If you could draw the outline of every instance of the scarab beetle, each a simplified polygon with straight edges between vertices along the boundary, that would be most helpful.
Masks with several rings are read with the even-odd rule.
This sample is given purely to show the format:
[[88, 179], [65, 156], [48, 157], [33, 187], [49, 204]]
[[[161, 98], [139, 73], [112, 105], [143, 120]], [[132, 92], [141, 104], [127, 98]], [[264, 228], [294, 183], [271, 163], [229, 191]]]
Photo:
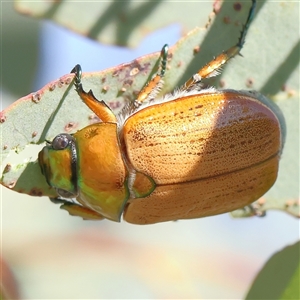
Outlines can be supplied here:
[[[221, 66], [238, 53], [243, 46], [248, 28], [253, 17], [256, 1], [253, 0], [246, 23], [237, 44], [215, 58], [196, 73], [179, 89], [161, 98], [157, 97], [166, 68], [168, 47], [164, 46], [161, 53], [161, 69], [140, 92], [134, 103], [128, 103], [119, 115], [115, 115], [105, 103], [96, 99], [92, 91], [85, 92], [81, 83], [81, 69], [78, 64], [71, 72], [75, 73], [74, 82], [76, 90], [83, 101], [103, 121], [84, 128], [72, 135], [63, 133], [58, 135], [42, 149], [39, 155], [39, 163], [49, 185], [55, 188], [61, 197], [52, 200], [62, 204], [62, 208], [85, 219], [108, 219], [119, 222], [122, 215], [126, 221], [137, 224], [148, 224], [172, 220], [196, 218], [224, 213], [246, 206], [261, 197], [274, 183], [277, 176], [279, 160], [283, 146], [285, 126], [282, 114], [275, 104], [257, 92], [208, 89], [203, 88], [202, 79], [216, 75]], [[77, 202], [69, 201], [65, 198], [75, 198]]]

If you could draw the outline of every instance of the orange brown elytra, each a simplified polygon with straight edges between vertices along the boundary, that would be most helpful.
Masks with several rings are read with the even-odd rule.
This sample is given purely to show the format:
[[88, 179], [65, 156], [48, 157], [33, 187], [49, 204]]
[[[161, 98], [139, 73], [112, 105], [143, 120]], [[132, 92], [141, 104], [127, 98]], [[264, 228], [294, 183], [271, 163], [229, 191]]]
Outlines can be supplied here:
[[[105, 218], [115, 221], [120, 221], [121, 217], [128, 222], [136, 224], [149, 224], [166, 221], [204, 217], [228, 212], [249, 205], [268, 191], [276, 181], [280, 156], [282, 151], [285, 135], [285, 125], [283, 116], [278, 107], [262, 95], [253, 91], [217, 90], [213, 88], [204, 89], [202, 79], [217, 75], [221, 67], [231, 58], [238, 54], [243, 46], [246, 34], [254, 14], [256, 1], [253, 0], [247, 20], [237, 44], [215, 58], [196, 73], [179, 89], [162, 97], [157, 96], [162, 84], [166, 69], [168, 46], [164, 46], [161, 53], [161, 69], [142, 89], [133, 103], [129, 103], [118, 115], [114, 114], [104, 101], [97, 100], [91, 91], [85, 92], [81, 83], [81, 69], [78, 64], [72, 71], [76, 90], [83, 101], [95, 114], [102, 121], [88, 126], [71, 135], [64, 133], [58, 135], [39, 152], [39, 163], [49, 185], [55, 188], [61, 197], [52, 200], [73, 215], [81, 216], [85, 219], [101, 219]], [[69, 201], [65, 198], [75, 198], [77, 202]]]

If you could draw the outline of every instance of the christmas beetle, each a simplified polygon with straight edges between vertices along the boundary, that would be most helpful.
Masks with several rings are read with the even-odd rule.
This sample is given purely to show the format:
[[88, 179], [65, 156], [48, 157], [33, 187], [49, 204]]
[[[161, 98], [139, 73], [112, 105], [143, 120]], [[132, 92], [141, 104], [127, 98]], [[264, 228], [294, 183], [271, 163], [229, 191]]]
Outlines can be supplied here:
[[[279, 161], [284, 142], [285, 130], [284, 120], [282, 114], [276, 105], [257, 92], [208, 89], [203, 87], [202, 79], [214, 76], [227, 61], [239, 53], [243, 46], [246, 34], [254, 14], [256, 1], [253, 0], [249, 14], [237, 44], [215, 58], [196, 73], [179, 89], [161, 98], [157, 97], [166, 69], [168, 49], [167, 44], [162, 49], [160, 70], [140, 92], [133, 103], [128, 103], [118, 115], [114, 114], [104, 101], [97, 100], [92, 91], [86, 92], [81, 83], [81, 69], [78, 64], [73, 70], [75, 89], [85, 104], [100, 118], [101, 122], [86, 127], [71, 135], [63, 133], [58, 135], [42, 149], [39, 155], [39, 164], [48, 184], [56, 189], [60, 197], [51, 199], [72, 215], [80, 216], [86, 219], [101, 219], [105, 218], [115, 221], [120, 221], [122, 215], [126, 221], [136, 224], [149, 224], [166, 221], [204, 217], [228, 212], [249, 205], [269, 190], [277, 178]], [[76, 203], [65, 198], [76, 198]]]

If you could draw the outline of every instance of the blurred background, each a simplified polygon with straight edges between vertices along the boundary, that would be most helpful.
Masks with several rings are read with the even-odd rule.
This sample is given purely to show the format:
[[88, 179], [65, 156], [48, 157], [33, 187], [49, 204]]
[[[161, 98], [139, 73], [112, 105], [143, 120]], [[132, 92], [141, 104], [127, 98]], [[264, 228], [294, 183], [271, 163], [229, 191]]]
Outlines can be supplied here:
[[[264, 264], [274, 253], [299, 240], [299, 220], [285, 213], [277, 211], [270, 211], [265, 218], [232, 219], [228, 214], [201, 219], [173, 222], [144, 226], [131, 225], [124, 222], [120, 224], [108, 221], [92, 222], [69, 216], [46, 198], [39, 198], [18, 194], [1, 187], [1, 253], [15, 275], [22, 299], [74, 299], [111, 298], [170, 298], [237, 299], [243, 298], [255, 277]], [[2, 2], [1, 31], [1, 110], [17, 99], [41, 88], [47, 83], [68, 73], [76, 63], [80, 63], [84, 71], [94, 71], [104, 69], [133, 59], [142, 55], [160, 50], [165, 43], [172, 45], [180, 38], [181, 30], [179, 24], [174, 24], [153, 33], [146, 37], [137, 48], [133, 49], [101, 45], [46, 21], [35, 20], [19, 15], [14, 11], [12, 2]]]

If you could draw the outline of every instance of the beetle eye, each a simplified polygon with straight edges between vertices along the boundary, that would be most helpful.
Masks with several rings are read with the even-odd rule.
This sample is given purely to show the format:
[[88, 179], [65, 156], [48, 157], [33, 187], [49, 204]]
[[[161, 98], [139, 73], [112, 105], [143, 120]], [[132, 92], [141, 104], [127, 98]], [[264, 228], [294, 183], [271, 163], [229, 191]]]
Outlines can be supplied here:
[[72, 136], [68, 134], [59, 134], [53, 139], [52, 144], [52, 148], [55, 150], [62, 150], [66, 148], [69, 144], [70, 142], [74, 140]]
[[60, 188], [56, 188], [56, 190], [59, 195], [60, 196], [64, 198], [72, 198], [76, 197], [76, 195], [66, 190]]

